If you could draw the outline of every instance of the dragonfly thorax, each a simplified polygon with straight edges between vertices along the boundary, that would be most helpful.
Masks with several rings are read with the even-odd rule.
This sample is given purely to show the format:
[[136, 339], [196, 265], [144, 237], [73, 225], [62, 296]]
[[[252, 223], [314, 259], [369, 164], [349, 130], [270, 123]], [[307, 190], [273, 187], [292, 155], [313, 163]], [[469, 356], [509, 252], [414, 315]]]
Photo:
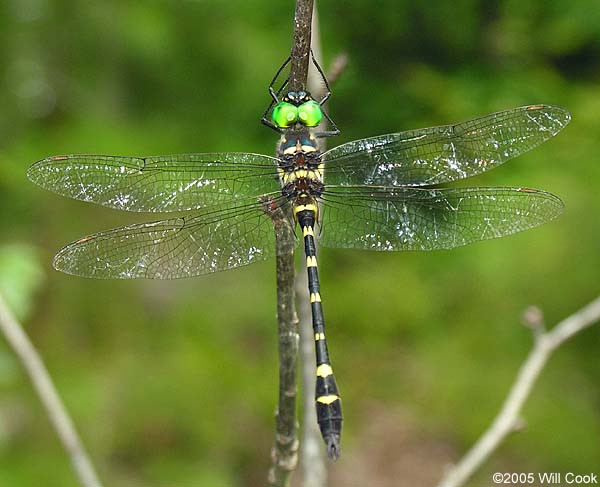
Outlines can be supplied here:
[[305, 130], [283, 135], [280, 141], [278, 150], [279, 154], [279, 174], [282, 187], [282, 194], [289, 199], [302, 198], [306, 196], [317, 197], [321, 195], [324, 189], [323, 180], [323, 166], [319, 149], [313, 134]]
[[324, 187], [323, 180], [322, 165], [318, 164], [316, 168], [304, 165], [295, 164], [287, 169], [280, 169], [280, 176], [282, 187], [282, 193], [286, 198], [291, 199], [303, 198], [308, 196], [313, 197], [319, 197], [323, 193]]
[[321, 156], [316, 138], [308, 129], [304, 128], [299, 130], [289, 130], [281, 136], [278, 144], [277, 151], [280, 159], [284, 162], [291, 161], [295, 164], [305, 164], [301, 161], [306, 160], [306, 165], [311, 166], [311, 162], [316, 168], [321, 161]]

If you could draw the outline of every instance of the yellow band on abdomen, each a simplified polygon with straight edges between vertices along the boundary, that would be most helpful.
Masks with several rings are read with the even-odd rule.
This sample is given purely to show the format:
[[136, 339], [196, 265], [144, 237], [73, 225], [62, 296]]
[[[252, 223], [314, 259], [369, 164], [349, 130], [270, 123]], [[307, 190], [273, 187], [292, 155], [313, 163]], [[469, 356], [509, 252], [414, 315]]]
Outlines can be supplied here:
[[318, 397], [316, 400], [317, 402], [328, 405], [331, 404], [337, 400], [339, 400], [339, 396], [335, 395], [331, 394], [333, 395], [327, 395]]
[[332, 367], [328, 364], [322, 364], [317, 367], [316, 371], [316, 375], [319, 377], [323, 377], [324, 378], [333, 374], [333, 372]]

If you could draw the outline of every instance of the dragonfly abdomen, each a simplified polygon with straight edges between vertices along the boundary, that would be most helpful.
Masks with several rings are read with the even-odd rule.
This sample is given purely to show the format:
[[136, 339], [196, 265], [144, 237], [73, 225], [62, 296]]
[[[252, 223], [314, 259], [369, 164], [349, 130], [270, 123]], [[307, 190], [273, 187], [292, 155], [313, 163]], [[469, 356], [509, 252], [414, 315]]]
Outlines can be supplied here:
[[325, 334], [325, 326], [320, 291], [314, 234], [314, 228], [317, 212], [316, 202], [302, 205], [297, 205], [295, 209], [296, 218], [303, 232], [311, 307], [317, 366], [316, 371], [316, 379], [315, 396], [317, 419], [323, 438], [327, 447], [328, 456], [333, 459], [338, 459], [340, 452], [340, 441], [342, 425], [342, 417], [341, 400], [329, 356]]

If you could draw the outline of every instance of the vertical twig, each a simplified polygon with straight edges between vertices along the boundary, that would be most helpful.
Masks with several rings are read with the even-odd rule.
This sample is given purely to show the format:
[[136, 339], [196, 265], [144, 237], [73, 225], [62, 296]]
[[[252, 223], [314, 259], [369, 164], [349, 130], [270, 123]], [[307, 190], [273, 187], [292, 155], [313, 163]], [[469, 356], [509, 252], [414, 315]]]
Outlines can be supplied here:
[[0, 328], [25, 370], [65, 450], [69, 456], [73, 467], [81, 485], [85, 487], [103, 487], [86, 452], [78, 436], [72, 421], [65, 408], [40, 357], [20, 325], [10, 311], [0, 294]]
[[295, 12], [293, 42], [291, 53], [290, 74], [290, 80], [289, 85], [291, 90], [305, 90], [307, 85], [307, 81], [310, 58], [311, 32], [313, 9], [314, 0], [297, 0]]
[[287, 486], [297, 465], [298, 457], [297, 416], [296, 409], [298, 336], [297, 327], [298, 321], [295, 310], [294, 275], [294, 230], [290, 224], [292, 220], [291, 215], [285, 213], [282, 209], [278, 208], [271, 215], [274, 226], [276, 241], [277, 316], [278, 324], [279, 372], [279, 390], [278, 405], [276, 413], [276, 428], [275, 443], [271, 453], [272, 461], [268, 476], [268, 485], [280, 487]]
[[529, 396], [536, 381], [553, 352], [570, 338], [579, 332], [600, 320], [600, 298], [597, 298], [582, 309], [561, 322], [552, 329], [546, 332], [540, 322], [533, 328], [534, 340], [534, 345], [527, 358], [521, 367], [518, 374], [500, 411], [488, 429], [460, 461], [450, 470], [449, 470], [437, 487], [459, 487], [463, 485], [510, 433], [514, 431], [519, 424], [519, 416], [523, 405]]
[[[294, 261], [293, 246], [291, 246], [293, 230], [286, 222], [292, 221], [289, 216], [275, 213], [271, 216], [275, 227], [276, 243], [276, 256], [279, 346], [279, 402], [276, 415], [276, 430], [275, 445], [272, 450], [272, 462], [268, 477], [268, 486], [287, 486], [297, 465], [298, 449], [296, 407], [298, 339], [297, 322], [294, 303]], [[306, 86], [310, 54], [311, 23], [313, 4], [313, 0], [297, 0], [294, 23], [293, 47], [291, 53], [289, 89], [294, 90], [303, 90]]]

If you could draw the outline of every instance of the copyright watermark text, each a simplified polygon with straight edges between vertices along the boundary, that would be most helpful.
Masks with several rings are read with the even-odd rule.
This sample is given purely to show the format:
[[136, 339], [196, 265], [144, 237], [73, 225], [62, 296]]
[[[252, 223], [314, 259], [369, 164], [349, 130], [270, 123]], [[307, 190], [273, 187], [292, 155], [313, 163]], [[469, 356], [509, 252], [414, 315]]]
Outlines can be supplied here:
[[556, 487], [565, 486], [586, 486], [599, 484], [597, 473], [579, 473], [569, 472], [565, 473], [559, 472], [540, 472], [536, 473], [528, 472], [497, 472], [492, 475], [492, 482], [497, 485], [520, 485], [525, 484]]

